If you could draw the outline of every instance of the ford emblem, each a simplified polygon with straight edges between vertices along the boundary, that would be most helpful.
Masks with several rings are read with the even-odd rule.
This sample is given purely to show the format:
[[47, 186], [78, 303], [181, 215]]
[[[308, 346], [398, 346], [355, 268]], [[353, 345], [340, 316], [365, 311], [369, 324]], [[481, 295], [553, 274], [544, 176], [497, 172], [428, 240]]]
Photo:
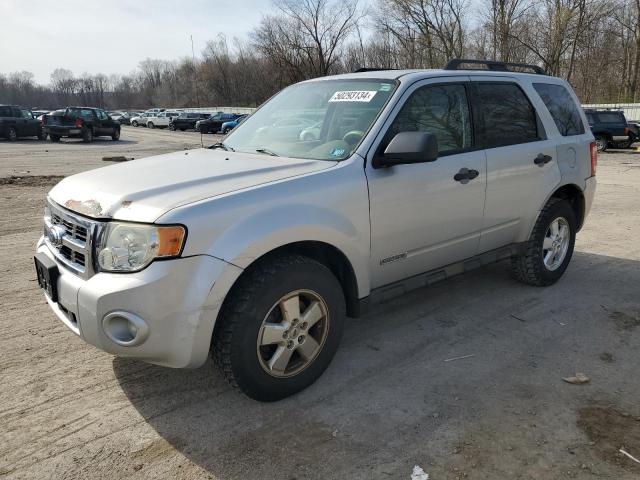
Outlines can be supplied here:
[[63, 237], [66, 233], [66, 229], [56, 225], [52, 225], [54, 226], [49, 227], [47, 231], [47, 237], [49, 241], [52, 245], [57, 247], [62, 245]]

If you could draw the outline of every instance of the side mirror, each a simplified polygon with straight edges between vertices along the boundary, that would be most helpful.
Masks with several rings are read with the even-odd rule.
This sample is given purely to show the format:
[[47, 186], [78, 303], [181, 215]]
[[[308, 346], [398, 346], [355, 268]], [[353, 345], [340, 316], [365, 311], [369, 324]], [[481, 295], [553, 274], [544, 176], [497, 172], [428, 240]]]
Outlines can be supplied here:
[[374, 158], [372, 164], [373, 168], [382, 168], [400, 164], [409, 164], [429, 162], [435, 161], [438, 157], [438, 143], [435, 135], [427, 132], [399, 132], [391, 141], [385, 150], [383, 155], [379, 155]]

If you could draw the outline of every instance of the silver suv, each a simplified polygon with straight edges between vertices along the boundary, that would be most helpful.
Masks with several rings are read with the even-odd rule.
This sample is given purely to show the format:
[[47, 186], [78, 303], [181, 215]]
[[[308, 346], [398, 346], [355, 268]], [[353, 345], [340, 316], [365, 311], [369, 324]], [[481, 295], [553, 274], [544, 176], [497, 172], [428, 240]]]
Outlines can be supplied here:
[[[489, 62], [453, 61], [443, 70], [370, 71], [311, 80], [288, 87], [271, 99], [222, 141], [207, 149], [175, 152], [69, 176], [50, 191], [35, 260], [39, 282], [53, 311], [77, 336], [107, 352], [170, 367], [198, 367], [211, 354], [227, 379], [255, 400], [274, 401], [304, 389], [322, 374], [337, 350], [346, 317], [358, 316], [370, 305], [494, 261], [509, 259], [514, 278], [533, 286], [550, 286], [562, 276], [571, 258], [576, 237], [592, 204], [595, 187], [596, 145], [570, 85], [531, 66], [533, 73], [513, 72], [528, 66]], [[318, 131], [308, 140], [299, 133], [313, 124]]]

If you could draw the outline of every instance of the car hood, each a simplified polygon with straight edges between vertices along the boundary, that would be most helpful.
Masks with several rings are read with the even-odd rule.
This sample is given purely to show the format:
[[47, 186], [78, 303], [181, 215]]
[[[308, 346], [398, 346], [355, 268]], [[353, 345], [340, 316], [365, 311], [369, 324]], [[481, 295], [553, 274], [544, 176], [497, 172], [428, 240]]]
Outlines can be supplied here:
[[78, 213], [91, 217], [146, 222], [152, 222], [171, 209], [190, 203], [267, 183], [326, 169], [333, 166], [338, 162], [286, 158], [265, 155], [230, 152], [219, 149], [198, 149], [155, 156], [88, 171], [65, 178], [49, 192], [50, 199], [60, 205]]

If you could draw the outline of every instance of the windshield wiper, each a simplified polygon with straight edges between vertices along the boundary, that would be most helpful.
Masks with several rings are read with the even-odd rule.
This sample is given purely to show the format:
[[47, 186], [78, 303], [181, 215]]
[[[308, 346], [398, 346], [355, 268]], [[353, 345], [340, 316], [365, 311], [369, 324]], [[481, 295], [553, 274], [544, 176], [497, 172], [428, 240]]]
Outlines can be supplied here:
[[273, 156], [279, 156], [278, 154], [268, 149], [264, 148], [259, 148], [255, 150], [256, 152], [265, 154]]
[[208, 149], [212, 149], [221, 148], [225, 150], [225, 151], [229, 151], [233, 152], [235, 151], [233, 148], [226, 145], [222, 142], [218, 142], [208, 147]]

